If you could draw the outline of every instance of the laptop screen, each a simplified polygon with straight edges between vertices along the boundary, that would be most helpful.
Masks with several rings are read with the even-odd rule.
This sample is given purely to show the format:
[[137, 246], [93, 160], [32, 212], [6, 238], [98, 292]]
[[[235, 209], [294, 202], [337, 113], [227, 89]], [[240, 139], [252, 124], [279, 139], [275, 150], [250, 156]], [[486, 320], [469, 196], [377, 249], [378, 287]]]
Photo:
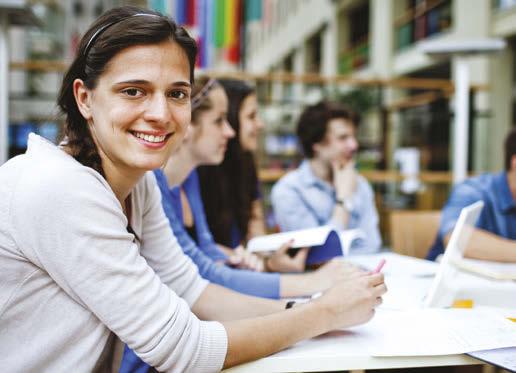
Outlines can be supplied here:
[[452, 304], [456, 290], [454, 286], [455, 282], [454, 280], [458, 271], [452, 262], [462, 258], [465, 249], [468, 243], [484, 204], [481, 200], [463, 208], [456, 225], [453, 230], [435, 277], [431, 285], [428, 293], [424, 301], [424, 307], [448, 307]]

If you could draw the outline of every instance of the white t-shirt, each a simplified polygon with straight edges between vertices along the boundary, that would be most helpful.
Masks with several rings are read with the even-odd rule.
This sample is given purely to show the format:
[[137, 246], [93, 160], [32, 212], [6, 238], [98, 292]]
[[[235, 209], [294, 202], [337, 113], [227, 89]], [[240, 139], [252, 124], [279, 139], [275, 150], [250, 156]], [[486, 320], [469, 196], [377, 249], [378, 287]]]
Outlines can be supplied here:
[[147, 363], [161, 370], [207, 372], [218, 371], [222, 368], [227, 349], [227, 335], [221, 323], [200, 321], [189, 309], [206, 287], [207, 282], [200, 277], [196, 267], [179, 247], [161, 207], [161, 197], [152, 173], [147, 173], [132, 191], [132, 227], [140, 241], [127, 231], [127, 221], [120, 204], [104, 178], [91, 168], [85, 167], [59, 148], [36, 135], [30, 134], [27, 153], [6, 162], [0, 169], [0, 364], [2, 370], [15, 372], [30, 371], [93, 371], [107, 345], [112, 331]]

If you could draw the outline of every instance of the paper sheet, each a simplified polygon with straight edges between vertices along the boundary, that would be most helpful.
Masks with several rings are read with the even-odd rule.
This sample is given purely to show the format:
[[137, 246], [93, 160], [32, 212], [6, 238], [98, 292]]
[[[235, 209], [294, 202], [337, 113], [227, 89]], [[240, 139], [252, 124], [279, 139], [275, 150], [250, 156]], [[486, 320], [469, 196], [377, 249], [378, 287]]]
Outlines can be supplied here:
[[369, 270], [373, 270], [381, 259], [386, 259], [386, 264], [382, 270], [383, 274], [402, 277], [431, 277], [435, 275], [439, 264], [434, 262], [419, 259], [388, 252], [381, 253], [372, 255], [363, 255], [349, 256], [346, 260], [361, 266]]
[[357, 334], [364, 333], [369, 340], [368, 352], [373, 356], [422, 356], [458, 354], [480, 350], [511, 347], [516, 346], [516, 325], [499, 314], [482, 309], [423, 309], [403, 311], [379, 310], [371, 322], [356, 329]]
[[360, 229], [348, 229], [339, 232], [339, 238], [341, 243], [342, 251], [344, 256], [348, 256], [353, 242], [358, 239], [365, 239], [366, 237], [364, 232]]
[[467, 354], [471, 356], [505, 369], [512, 371], [516, 371], [516, 347], [511, 347], [509, 348], [503, 348], [499, 349], [478, 351], [469, 353]]
[[252, 239], [248, 242], [247, 249], [252, 252], [267, 251], [273, 251], [278, 249], [282, 245], [291, 239], [293, 240], [292, 248], [296, 248], [316, 246], [324, 244], [329, 234], [332, 230], [332, 228], [328, 226], [323, 226], [314, 228], [280, 233], [256, 237]]
[[345, 330], [336, 330], [318, 337], [303, 341], [276, 354], [277, 357], [336, 356], [430, 356], [459, 354], [476, 350], [500, 347], [516, 346], [516, 323], [512, 323], [501, 315], [484, 308], [480, 310], [440, 309], [409, 311], [389, 311], [378, 309], [373, 319], [368, 323]]

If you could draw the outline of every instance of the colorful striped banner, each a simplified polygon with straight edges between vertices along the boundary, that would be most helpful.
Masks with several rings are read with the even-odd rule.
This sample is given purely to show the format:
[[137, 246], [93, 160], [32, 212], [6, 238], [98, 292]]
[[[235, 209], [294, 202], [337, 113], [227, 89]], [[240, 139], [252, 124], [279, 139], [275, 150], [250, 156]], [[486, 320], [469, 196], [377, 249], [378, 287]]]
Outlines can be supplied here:
[[240, 61], [240, 48], [242, 21], [242, 0], [232, 0], [232, 8], [230, 11], [232, 15], [230, 24], [228, 28], [229, 29], [227, 57], [229, 61], [236, 64]]
[[186, 4], [187, 4], [186, 9], [186, 25], [192, 26], [197, 25], [197, 11], [196, 2], [199, 0], [188, 0]]
[[187, 5], [187, 0], [176, 0], [175, 3], [175, 20], [178, 25], [185, 25], [187, 21], [187, 9], [186, 11]]
[[167, 9], [166, 0], [149, 0], [148, 3], [149, 8], [150, 8], [161, 13], [161, 14], [166, 15], [167, 13]]
[[220, 48], [224, 47], [225, 27], [225, 0], [214, 0], [214, 43], [215, 47]]
[[261, 20], [262, 18], [263, 11], [262, 0], [245, 0], [245, 18], [246, 22], [248, 22], [257, 20]]

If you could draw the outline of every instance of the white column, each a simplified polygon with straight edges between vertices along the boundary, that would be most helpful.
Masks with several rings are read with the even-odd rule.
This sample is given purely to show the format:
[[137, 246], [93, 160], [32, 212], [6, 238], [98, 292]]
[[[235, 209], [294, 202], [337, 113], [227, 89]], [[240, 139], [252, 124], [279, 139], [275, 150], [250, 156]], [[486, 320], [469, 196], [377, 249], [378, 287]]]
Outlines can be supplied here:
[[322, 60], [321, 67], [321, 74], [327, 76], [337, 75], [338, 46], [337, 48], [337, 14], [335, 13], [328, 21], [322, 33], [322, 51], [321, 56]]
[[8, 70], [9, 60], [8, 45], [8, 17], [6, 12], [0, 13], [0, 166], [7, 161], [8, 153], [8, 123], [9, 119], [8, 106], [9, 86], [8, 83], [9, 79]]
[[497, 171], [501, 170], [505, 167], [503, 146], [505, 139], [513, 124], [512, 119], [512, 109], [514, 94], [515, 94], [513, 85], [515, 80], [514, 73], [514, 66], [516, 49], [510, 47], [505, 50], [491, 57], [489, 90], [490, 102], [489, 107], [492, 114], [487, 120], [486, 152], [483, 156], [487, 158], [486, 166], [482, 171]]
[[390, 78], [392, 74], [393, 47], [394, 21], [394, 6], [391, 0], [374, 0], [370, 2], [370, 31], [369, 35], [370, 57], [370, 67], [376, 77], [385, 78]]
[[[304, 74], [306, 70], [306, 46], [304, 40], [295, 51], [293, 61], [293, 70], [294, 74], [299, 75]], [[304, 87], [303, 83], [295, 83], [293, 86], [293, 99], [296, 101], [301, 101], [303, 97]]]
[[453, 180], [454, 184], [458, 183], [464, 180], [467, 176], [468, 147], [469, 131], [469, 78], [468, 65], [466, 57], [457, 57], [455, 61], [455, 76], [454, 80], [455, 84], [455, 117], [453, 135]]

